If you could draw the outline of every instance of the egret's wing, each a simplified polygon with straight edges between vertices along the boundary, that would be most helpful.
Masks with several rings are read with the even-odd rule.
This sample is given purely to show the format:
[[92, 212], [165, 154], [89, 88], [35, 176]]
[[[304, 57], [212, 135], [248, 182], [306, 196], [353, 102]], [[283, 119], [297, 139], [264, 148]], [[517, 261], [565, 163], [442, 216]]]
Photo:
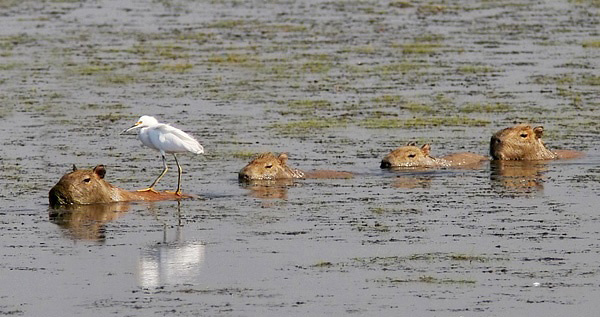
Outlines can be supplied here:
[[153, 127], [151, 128], [147, 128], [146, 133], [146, 138], [150, 143], [149, 147], [155, 148], [156, 150], [160, 151], [163, 156], [167, 150], [164, 147], [164, 143], [161, 139], [161, 132], [160, 130]]
[[157, 131], [158, 140], [157, 140], [161, 148], [166, 152], [171, 153], [184, 152], [188, 151], [197, 154], [205, 153], [202, 145], [190, 135], [178, 129], [166, 124], [161, 124], [154, 129]]

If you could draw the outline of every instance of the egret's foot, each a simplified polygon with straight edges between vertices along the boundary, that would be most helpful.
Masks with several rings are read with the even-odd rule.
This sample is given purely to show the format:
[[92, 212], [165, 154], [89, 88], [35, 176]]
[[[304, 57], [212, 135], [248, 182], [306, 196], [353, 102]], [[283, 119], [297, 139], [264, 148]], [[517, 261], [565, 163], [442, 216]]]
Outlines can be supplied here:
[[145, 192], [149, 191], [157, 194], [160, 193], [151, 187], [148, 188], [136, 190], [139, 192]]
[[174, 194], [178, 196], [182, 196], [182, 191], [180, 190], [176, 191], [164, 191], [167, 193]]

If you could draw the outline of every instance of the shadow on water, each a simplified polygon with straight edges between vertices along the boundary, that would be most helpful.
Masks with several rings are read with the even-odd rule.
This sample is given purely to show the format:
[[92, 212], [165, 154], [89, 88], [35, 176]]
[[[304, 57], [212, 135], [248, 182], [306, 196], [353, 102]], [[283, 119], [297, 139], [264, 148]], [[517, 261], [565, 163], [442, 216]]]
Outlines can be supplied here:
[[499, 192], [517, 194], [529, 194], [542, 191], [544, 188], [544, 175], [548, 168], [548, 162], [544, 161], [507, 161], [497, 160], [490, 163], [490, 178], [493, 189]]
[[[205, 258], [205, 244], [200, 241], [185, 241], [183, 234], [183, 224], [181, 220], [181, 204], [178, 200], [177, 207], [177, 224], [171, 225], [160, 219], [155, 212], [155, 217], [157, 221], [162, 222], [163, 228], [163, 235], [162, 240], [146, 247], [142, 249], [141, 253], [138, 260], [138, 282], [141, 287], [146, 288], [156, 288], [166, 285], [170, 285], [190, 283], [197, 281], [201, 266]], [[169, 238], [169, 228], [175, 228], [174, 238]]]

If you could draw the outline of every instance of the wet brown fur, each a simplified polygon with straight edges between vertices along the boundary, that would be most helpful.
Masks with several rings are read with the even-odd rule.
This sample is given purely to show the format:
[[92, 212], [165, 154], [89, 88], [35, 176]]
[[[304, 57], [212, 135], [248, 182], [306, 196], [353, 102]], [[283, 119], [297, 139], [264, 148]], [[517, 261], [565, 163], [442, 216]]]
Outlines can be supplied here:
[[458, 167], [471, 166], [484, 161], [488, 159], [484, 156], [468, 152], [451, 154], [440, 158], [435, 158], [430, 155], [430, 145], [426, 144], [421, 147], [418, 147], [410, 143], [409, 145], [400, 147], [394, 150], [383, 158], [380, 166], [381, 168], [404, 167]]
[[304, 178], [304, 173], [300, 170], [292, 168], [287, 165], [288, 156], [285, 152], [277, 156], [269, 151], [261, 154], [245, 166], [239, 173], [239, 180], [272, 180], [283, 179]]
[[277, 156], [269, 151], [261, 154], [245, 166], [239, 173], [239, 178], [241, 181], [258, 180], [270, 180], [291, 179], [314, 178], [339, 179], [352, 178], [353, 174], [348, 172], [325, 170], [318, 170], [305, 172], [301, 170], [289, 167], [287, 164], [288, 157], [286, 153], [282, 153]]
[[542, 140], [544, 130], [542, 126], [538, 126], [534, 128], [526, 124], [520, 124], [499, 131], [492, 136], [490, 142], [490, 156], [495, 160], [524, 160], [528, 161], [541, 160], [567, 159], [581, 157], [583, 153], [576, 151], [564, 150], [552, 151], [547, 148]]

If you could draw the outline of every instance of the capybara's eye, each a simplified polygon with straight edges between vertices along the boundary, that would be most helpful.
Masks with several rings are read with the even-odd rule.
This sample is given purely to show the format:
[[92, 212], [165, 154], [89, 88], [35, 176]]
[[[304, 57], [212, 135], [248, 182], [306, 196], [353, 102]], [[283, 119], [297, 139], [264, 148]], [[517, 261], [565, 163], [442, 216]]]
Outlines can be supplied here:
[[268, 165], [266, 165], [265, 168], [270, 169], [268, 168], [272, 168], [272, 164]]
[[409, 158], [413, 158], [417, 155], [413, 153], [412, 153], [408, 155]]
[[85, 183], [89, 183], [91, 180], [91, 178], [86, 178], [83, 180]]
[[525, 138], [527, 138], [528, 134], [526, 133], [522, 133], [521, 132], [520, 137]]

